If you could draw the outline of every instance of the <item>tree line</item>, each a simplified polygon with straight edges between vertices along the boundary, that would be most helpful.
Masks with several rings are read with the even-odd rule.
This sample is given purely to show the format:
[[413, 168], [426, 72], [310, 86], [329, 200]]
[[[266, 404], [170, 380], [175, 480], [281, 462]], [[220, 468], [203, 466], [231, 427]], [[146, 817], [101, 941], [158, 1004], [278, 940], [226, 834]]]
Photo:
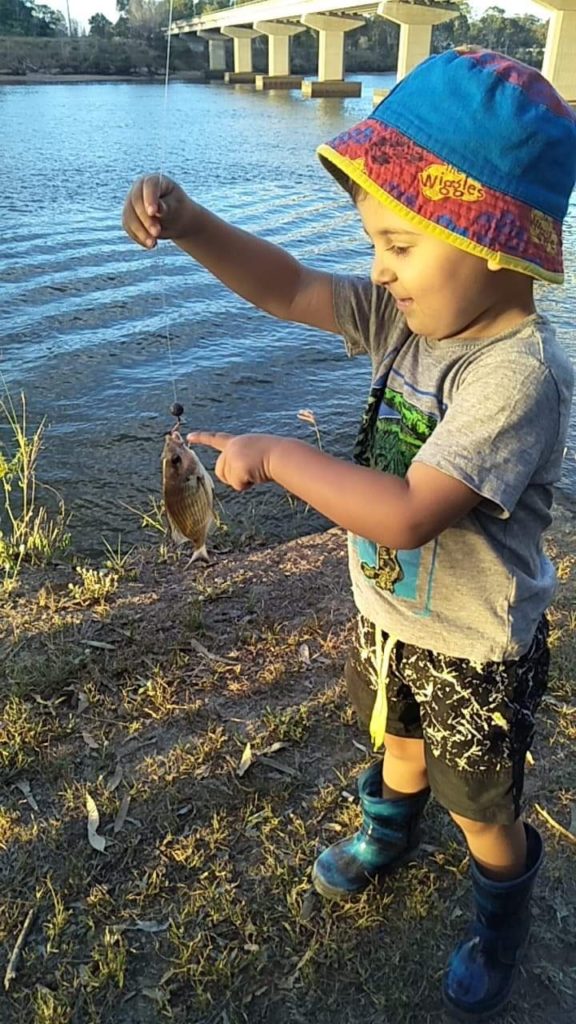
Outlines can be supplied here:
[[[165, 58], [166, 44], [164, 29], [168, 21], [170, 0], [116, 0], [117, 18], [113, 21], [99, 13], [91, 16], [86, 33], [48, 5], [29, 0], [0, 0], [0, 37], [4, 37], [0, 52], [1, 71], [18, 50], [17, 37], [29, 39], [41, 37], [44, 42], [36, 55], [38, 61], [40, 50], [53, 65], [45, 70], [99, 74], [143, 74], [161, 72]], [[548, 23], [532, 15], [507, 17], [502, 7], [490, 6], [481, 16], [474, 16], [468, 0], [440, 3], [435, 0], [417, 0], [428, 4], [457, 11], [455, 19], [433, 27], [432, 48], [434, 52], [465, 43], [487, 46], [536, 66], [541, 65]], [[396, 69], [399, 26], [380, 17], [366, 17], [365, 26], [345, 36], [347, 71], [390, 71]], [[315, 73], [317, 58], [317, 35], [307, 30], [292, 38], [292, 70], [296, 73]], [[173, 38], [173, 70], [195, 69], [200, 71], [207, 68], [207, 46], [199, 40], [192, 49], [184, 39]], [[205, 12], [230, 6], [228, 0], [173, 0], [173, 19], [191, 18]], [[257, 36], [253, 45], [255, 71], [267, 71], [267, 39]], [[59, 44], [48, 45], [48, 39], [60, 40]], [[20, 72], [27, 60], [20, 57]]]

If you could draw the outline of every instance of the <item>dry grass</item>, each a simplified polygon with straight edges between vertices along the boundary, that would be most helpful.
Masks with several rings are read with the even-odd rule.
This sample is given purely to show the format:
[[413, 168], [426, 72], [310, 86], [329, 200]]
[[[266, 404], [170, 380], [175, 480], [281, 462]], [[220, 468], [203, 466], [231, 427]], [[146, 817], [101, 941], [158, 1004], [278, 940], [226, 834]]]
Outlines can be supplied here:
[[[445, 960], [469, 913], [465, 850], [455, 829], [437, 805], [427, 811], [424, 848], [382, 891], [371, 891], [350, 905], [323, 905], [310, 889], [309, 868], [319, 848], [355, 827], [358, 812], [349, 794], [355, 776], [371, 757], [345, 699], [341, 673], [351, 613], [342, 534], [335, 530], [255, 553], [228, 555], [207, 568], [158, 563], [152, 552], [134, 552], [111, 584], [62, 569], [23, 576], [21, 590], [5, 601], [0, 650], [0, 768], [3, 784], [0, 820], [0, 977], [30, 907], [37, 911], [13, 983], [0, 994], [1, 1024], [244, 1024], [435, 1024], [444, 1020], [439, 983]], [[559, 516], [553, 539], [563, 583], [553, 614], [554, 670], [528, 780], [529, 814], [545, 835], [548, 859], [535, 900], [535, 935], [507, 1024], [569, 1024], [576, 1012], [574, 896], [576, 891], [575, 846], [538, 816], [536, 802], [566, 828], [574, 828], [576, 773], [572, 751], [576, 730], [573, 645], [576, 537], [573, 520]], [[86, 837], [86, 794], [97, 805], [105, 851], [93, 850]], [[248, 741], [255, 759], [243, 775], [236, 772]]]

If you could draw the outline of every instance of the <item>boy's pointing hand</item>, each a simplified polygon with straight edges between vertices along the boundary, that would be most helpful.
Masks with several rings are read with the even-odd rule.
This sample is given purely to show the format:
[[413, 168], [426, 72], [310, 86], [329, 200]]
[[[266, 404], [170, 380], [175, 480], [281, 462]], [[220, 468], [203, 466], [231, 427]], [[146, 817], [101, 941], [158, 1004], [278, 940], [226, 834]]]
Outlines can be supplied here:
[[225, 432], [213, 432], [195, 431], [187, 435], [187, 442], [192, 445], [204, 445], [215, 449], [220, 452], [215, 467], [215, 475], [226, 484], [238, 491], [244, 491], [257, 484], [266, 483], [273, 479], [270, 468], [271, 455], [287, 440], [274, 435], [258, 434], [233, 435]]

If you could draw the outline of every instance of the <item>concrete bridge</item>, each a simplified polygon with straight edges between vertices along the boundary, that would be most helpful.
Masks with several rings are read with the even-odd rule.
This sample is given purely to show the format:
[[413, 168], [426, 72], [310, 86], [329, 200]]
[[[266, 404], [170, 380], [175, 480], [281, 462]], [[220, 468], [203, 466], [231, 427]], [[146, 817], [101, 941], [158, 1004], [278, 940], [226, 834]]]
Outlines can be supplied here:
[[[228, 83], [243, 82], [254, 83], [257, 89], [281, 88], [288, 89], [300, 87], [305, 96], [361, 95], [361, 83], [345, 79], [344, 34], [364, 25], [364, 15], [377, 15], [401, 25], [397, 72], [397, 79], [401, 78], [430, 53], [432, 26], [453, 19], [458, 12], [392, 0], [375, 0], [368, 2], [349, 0], [250, 0], [224, 9], [203, 14], [197, 17], [174, 21], [171, 34], [182, 35], [193, 33], [208, 41], [210, 70], [214, 77], [222, 76]], [[550, 15], [546, 48], [542, 68], [543, 73], [567, 100], [576, 103], [576, 0], [536, 0]], [[290, 73], [290, 38], [307, 28], [318, 32], [318, 81], [310, 81]], [[254, 75], [252, 61], [252, 39], [259, 35], [268, 36], [268, 75]], [[226, 72], [225, 46], [227, 38], [232, 38], [234, 49], [234, 72]]]

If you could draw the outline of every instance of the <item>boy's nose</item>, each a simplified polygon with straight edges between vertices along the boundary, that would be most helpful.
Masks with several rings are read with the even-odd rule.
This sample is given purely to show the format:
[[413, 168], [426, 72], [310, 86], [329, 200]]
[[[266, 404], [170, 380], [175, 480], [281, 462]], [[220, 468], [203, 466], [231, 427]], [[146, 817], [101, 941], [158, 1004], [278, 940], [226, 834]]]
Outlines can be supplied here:
[[373, 284], [380, 286], [385, 286], [390, 284], [396, 280], [396, 275], [386, 264], [383, 260], [375, 258], [373, 261], [371, 271], [371, 279]]

